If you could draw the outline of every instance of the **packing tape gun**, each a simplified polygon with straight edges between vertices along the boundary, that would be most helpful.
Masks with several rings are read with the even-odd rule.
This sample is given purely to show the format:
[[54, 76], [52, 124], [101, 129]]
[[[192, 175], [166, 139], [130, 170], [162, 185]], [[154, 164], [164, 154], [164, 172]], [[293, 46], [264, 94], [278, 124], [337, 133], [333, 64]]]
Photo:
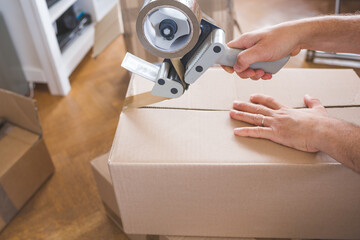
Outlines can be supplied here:
[[[155, 83], [151, 92], [153, 96], [157, 96], [159, 101], [166, 99], [177, 98], [183, 95], [186, 90], [209, 68], [215, 64], [219, 64], [227, 66], [234, 66], [238, 55], [243, 50], [230, 48], [226, 45], [225, 36], [225, 32], [220, 28], [202, 18], [200, 8], [196, 0], [145, 0], [137, 19], [136, 28], [138, 37], [141, 43], [146, 50], [155, 55], [164, 59], [160, 66], [147, 62], [129, 53], [127, 53], [122, 63], [122, 67]], [[275, 74], [289, 61], [290, 55], [280, 60], [272, 62], [258, 62], [249, 66], [253, 69], [262, 69], [266, 72]], [[154, 103], [154, 99], [149, 102]]]

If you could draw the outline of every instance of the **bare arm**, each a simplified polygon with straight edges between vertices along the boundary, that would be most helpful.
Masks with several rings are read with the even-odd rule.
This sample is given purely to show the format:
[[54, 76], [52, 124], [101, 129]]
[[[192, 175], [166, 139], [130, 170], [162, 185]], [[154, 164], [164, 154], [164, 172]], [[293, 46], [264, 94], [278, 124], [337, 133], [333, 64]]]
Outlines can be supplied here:
[[304, 34], [300, 39], [299, 45], [301, 49], [321, 50], [322, 51], [333, 52], [360, 53], [360, 15], [352, 15], [348, 16], [331, 16], [312, 18], [306, 19], [298, 22], [297, 28], [302, 30]]
[[239, 136], [246, 137], [265, 138], [289, 147], [308, 152], [314, 152], [321, 151], [326, 153], [342, 164], [360, 173], [360, 128], [349, 123], [329, 117], [325, 109], [318, 99], [309, 96], [305, 96], [304, 101], [308, 108], [304, 109], [295, 109], [285, 106], [268, 96], [257, 94], [250, 97], [251, 103], [243, 102], [234, 102], [234, 110], [230, 111], [230, 116], [234, 119], [246, 122], [259, 127], [246, 127], [235, 129], [234, 133]]
[[268, 28], [262, 29], [244, 34], [239, 38], [230, 42], [228, 45], [233, 48], [247, 49], [239, 54], [234, 68], [224, 67], [225, 70], [231, 73], [236, 72], [242, 78], [251, 78], [256, 81], [260, 78], [269, 79], [272, 77], [270, 73], [265, 73], [261, 70], [255, 70], [247, 68], [253, 63], [263, 61], [273, 61], [278, 60], [288, 55], [297, 55], [301, 49], [308, 49], [335, 52], [360, 53], [360, 15], [354, 15], [350, 16], [328, 16], [311, 18], [287, 22]]
[[322, 122], [318, 127], [316, 131], [316, 137], [314, 137], [313, 142], [314, 146], [321, 151], [325, 152], [331, 156], [339, 162], [350, 168], [351, 168], [360, 173], [360, 127], [351, 124], [346, 122], [335, 119], [329, 118]]

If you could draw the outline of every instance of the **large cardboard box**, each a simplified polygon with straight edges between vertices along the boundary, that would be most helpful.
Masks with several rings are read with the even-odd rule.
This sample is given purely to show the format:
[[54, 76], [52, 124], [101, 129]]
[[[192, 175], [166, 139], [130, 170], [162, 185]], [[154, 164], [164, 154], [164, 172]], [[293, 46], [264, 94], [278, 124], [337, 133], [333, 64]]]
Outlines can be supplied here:
[[[360, 124], [359, 108], [340, 108], [344, 106], [359, 105], [360, 80], [351, 70], [283, 70], [271, 81], [255, 82], [238, 79], [217, 69], [213, 69], [206, 72], [204, 76], [180, 99], [166, 101], [144, 109], [130, 109], [122, 112], [109, 160], [110, 171], [125, 232], [134, 234], [230, 237], [345, 239], [360, 239], [360, 175], [343, 166], [324, 153], [311, 154], [291, 149], [267, 140], [234, 137], [232, 130], [245, 124], [231, 119], [227, 110], [235, 99], [247, 100], [252, 93], [261, 92], [271, 95], [292, 107], [302, 107], [303, 95], [307, 93], [320, 98], [325, 105], [331, 107], [338, 106], [329, 110], [332, 116], [340, 118]], [[137, 91], [144, 86], [132, 85], [130, 89]]]
[[29, 199], [53, 172], [54, 167], [42, 136], [41, 126], [38, 117], [35, 102], [28, 98], [0, 89], [0, 119], [6, 120], [0, 130], [0, 230], [4, 228]]

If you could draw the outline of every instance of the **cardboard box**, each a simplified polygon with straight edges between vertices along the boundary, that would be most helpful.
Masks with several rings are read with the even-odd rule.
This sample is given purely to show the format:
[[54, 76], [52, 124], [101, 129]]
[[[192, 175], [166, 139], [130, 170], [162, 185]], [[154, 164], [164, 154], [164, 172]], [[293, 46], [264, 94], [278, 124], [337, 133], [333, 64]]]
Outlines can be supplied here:
[[[91, 161], [92, 170], [96, 181], [98, 190], [107, 214], [112, 221], [122, 230], [123, 230], [122, 224], [120, 216], [120, 212], [116, 202], [116, 199], [109, 171], [107, 162], [108, 162], [109, 153], [107, 153], [98, 157]], [[129, 239], [134, 240], [255, 240], [253, 239], [238, 239], [230, 238], [232, 239], [220, 238], [194, 237], [159, 236], [149, 235], [127, 235]]]
[[0, 230], [4, 228], [37, 190], [54, 171], [54, 167], [42, 137], [42, 132], [40, 123], [38, 117], [35, 102], [31, 99], [0, 89], [0, 118], [4, 119], [7, 121], [0, 130]]
[[96, 57], [104, 51], [119, 35], [124, 33], [120, 7], [118, 2], [112, 8], [100, 21], [96, 23], [95, 28], [95, 39], [93, 48], [92, 57]]
[[[230, 119], [228, 111], [221, 111], [230, 108], [232, 101], [238, 98], [246, 101], [251, 93], [263, 92], [273, 96], [289, 106], [303, 106], [303, 94], [307, 93], [319, 97], [326, 106], [350, 106], [359, 103], [360, 80], [349, 70], [307, 70], [303, 69], [283, 70], [271, 81], [254, 82], [238, 79], [220, 70], [214, 69], [207, 72], [182, 98], [157, 104], [156, 107], [167, 105], [163, 110], [150, 108], [125, 110], [121, 115], [109, 161], [110, 170], [125, 231], [130, 234], [235, 237], [250, 237], [356, 239], [360, 239], [360, 175], [343, 166], [323, 153], [312, 154], [299, 151], [285, 147], [267, 140], [234, 137], [232, 130], [245, 124]], [[358, 108], [338, 108], [329, 111], [334, 116], [360, 124]], [[135, 90], [143, 87], [139, 85], [133, 86]]]

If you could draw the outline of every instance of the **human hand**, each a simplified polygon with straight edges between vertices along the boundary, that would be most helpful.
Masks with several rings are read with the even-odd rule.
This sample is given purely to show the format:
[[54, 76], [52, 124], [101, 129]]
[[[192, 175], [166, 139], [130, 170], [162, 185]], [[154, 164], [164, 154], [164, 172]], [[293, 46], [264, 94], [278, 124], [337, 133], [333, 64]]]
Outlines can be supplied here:
[[221, 66], [225, 69], [224, 70], [230, 73], [236, 72], [239, 77], [244, 78], [250, 78], [254, 80], [258, 80], [261, 78], [267, 80], [272, 78], [272, 74], [266, 73], [260, 69], [250, 69], [249, 66], [254, 63], [259, 62], [269, 62], [278, 60], [289, 55], [294, 56], [298, 54], [301, 51], [299, 29], [295, 27], [295, 23], [284, 23], [268, 28], [266, 28], [244, 34], [239, 38], [228, 43], [228, 46], [232, 48], [245, 49], [238, 55], [236, 64], [232, 67]]
[[252, 95], [250, 99], [251, 103], [243, 102], [234, 102], [233, 106], [235, 110], [231, 110], [230, 114], [231, 118], [258, 126], [259, 127], [244, 127], [235, 129], [234, 133], [238, 136], [260, 138], [268, 139], [277, 143], [300, 150], [308, 152], [316, 152], [320, 150], [315, 145], [317, 136], [315, 135], [320, 123], [329, 119], [327, 112], [318, 99], [305, 94], [304, 101], [308, 108], [304, 109], [294, 109], [281, 104], [271, 97], [260, 94]]

